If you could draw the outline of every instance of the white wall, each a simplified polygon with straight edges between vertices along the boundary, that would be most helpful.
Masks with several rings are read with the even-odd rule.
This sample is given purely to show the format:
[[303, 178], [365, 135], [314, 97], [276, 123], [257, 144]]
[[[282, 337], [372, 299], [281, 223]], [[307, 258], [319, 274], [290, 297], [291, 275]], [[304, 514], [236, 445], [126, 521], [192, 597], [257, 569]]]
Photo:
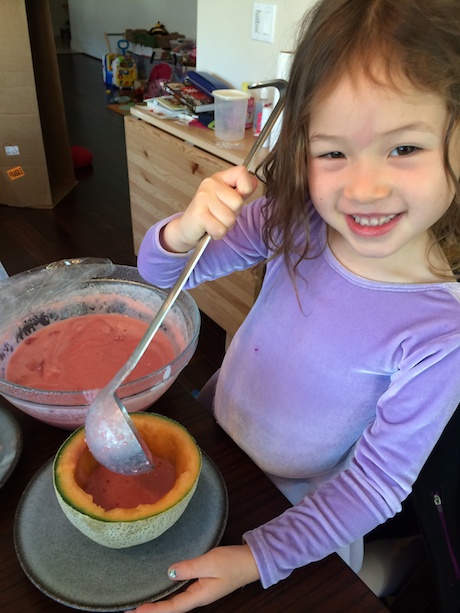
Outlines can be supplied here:
[[266, 3], [276, 5], [276, 19], [273, 43], [269, 43], [251, 40], [251, 35], [253, 0], [198, 0], [197, 33], [197, 69], [215, 74], [239, 89], [244, 81], [250, 82], [275, 78], [278, 74], [278, 59], [281, 51], [292, 51], [296, 36], [298, 23], [308, 8], [315, 4], [315, 0], [270, 0]]
[[[104, 33], [123, 33], [127, 29], [151, 29], [159, 20], [170, 31], [177, 31], [187, 37], [196, 39], [197, 0], [69, 0], [69, 9], [72, 38], [71, 43], [72, 49], [101, 59], [108, 50]], [[116, 51], [117, 42], [120, 37], [110, 37], [112, 51]]]

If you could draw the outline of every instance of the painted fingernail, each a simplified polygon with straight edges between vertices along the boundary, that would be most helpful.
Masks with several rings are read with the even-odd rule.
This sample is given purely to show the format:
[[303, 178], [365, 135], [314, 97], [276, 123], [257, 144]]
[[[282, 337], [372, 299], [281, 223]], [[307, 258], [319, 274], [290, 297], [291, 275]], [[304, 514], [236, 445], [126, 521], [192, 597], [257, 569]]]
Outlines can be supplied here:
[[176, 579], [177, 575], [176, 569], [175, 568], [171, 568], [170, 570], [169, 568], [168, 575], [171, 580]]

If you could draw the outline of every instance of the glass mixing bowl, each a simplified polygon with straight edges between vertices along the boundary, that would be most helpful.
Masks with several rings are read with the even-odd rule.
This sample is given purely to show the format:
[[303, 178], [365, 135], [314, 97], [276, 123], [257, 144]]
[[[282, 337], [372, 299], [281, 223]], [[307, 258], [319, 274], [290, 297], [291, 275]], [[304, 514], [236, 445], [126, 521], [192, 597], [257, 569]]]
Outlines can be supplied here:
[[[8, 381], [6, 375], [8, 362], [17, 345], [35, 331], [51, 323], [71, 317], [99, 313], [118, 313], [138, 318], [150, 324], [168, 293], [145, 282], [134, 267], [114, 265], [112, 272], [104, 277], [91, 279], [72, 289], [62, 298], [43, 304], [9, 327], [7, 332], [3, 332], [0, 341], [0, 394], [14, 406], [41, 421], [65, 429], [72, 430], [84, 424], [87, 410], [98, 390], [90, 389], [82, 391], [54, 391], [28, 388]], [[152, 405], [172, 384], [194, 354], [197, 345], [200, 326], [200, 316], [198, 308], [191, 295], [183, 290], [163, 322], [161, 329], [168, 337], [174, 348], [175, 358], [164, 367], [141, 378], [123, 383], [117, 392], [128, 411], [142, 411]]]

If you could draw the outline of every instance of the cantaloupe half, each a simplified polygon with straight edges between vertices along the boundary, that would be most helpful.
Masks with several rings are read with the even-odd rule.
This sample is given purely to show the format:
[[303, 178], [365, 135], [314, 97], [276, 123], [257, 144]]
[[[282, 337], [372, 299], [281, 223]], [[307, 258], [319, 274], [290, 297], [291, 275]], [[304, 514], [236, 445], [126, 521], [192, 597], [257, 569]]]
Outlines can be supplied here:
[[201, 469], [202, 458], [200, 450], [194, 439], [186, 429], [177, 422], [159, 414], [149, 413], [132, 413], [131, 416], [140, 434], [153, 454], [172, 463], [174, 467], [174, 485], [165, 495], [152, 504], [140, 504], [133, 508], [114, 508], [107, 510], [95, 503], [92, 496], [84, 488], [90, 474], [99, 465], [86, 446], [84, 427], [80, 428], [68, 437], [57, 452], [53, 466], [54, 487], [58, 501], [63, 511], [72, 524], [89, 538], [102, 545], [112, 548], [125, 548], [148, 542], [158, 537], [171, 527], [184, 512], [196, 489]]

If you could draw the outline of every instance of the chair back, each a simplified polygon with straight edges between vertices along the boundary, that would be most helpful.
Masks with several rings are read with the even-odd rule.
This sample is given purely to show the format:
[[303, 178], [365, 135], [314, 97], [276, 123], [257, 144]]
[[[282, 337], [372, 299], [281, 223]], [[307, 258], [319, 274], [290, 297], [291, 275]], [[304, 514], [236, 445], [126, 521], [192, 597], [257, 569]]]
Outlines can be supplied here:
[[460, 613], [460, 405], [459, 405], [429, 457], [415, 483], [410, 498], [427, 547], [435, 581], [437, 602], [437, 612], [442, 613]]

